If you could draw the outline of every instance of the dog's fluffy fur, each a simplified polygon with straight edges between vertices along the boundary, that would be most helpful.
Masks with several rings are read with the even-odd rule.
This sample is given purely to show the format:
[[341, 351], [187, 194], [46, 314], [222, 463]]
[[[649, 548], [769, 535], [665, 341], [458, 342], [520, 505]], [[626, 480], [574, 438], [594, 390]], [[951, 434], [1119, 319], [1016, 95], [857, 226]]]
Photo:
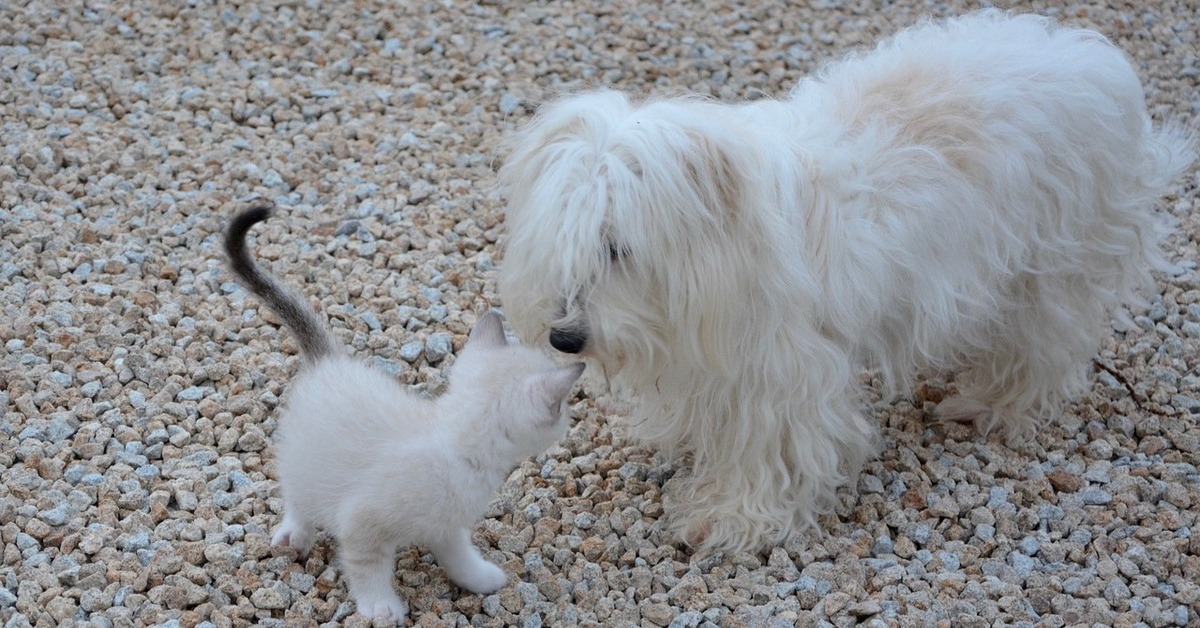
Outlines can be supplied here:
[[876, 428], [861, 408], [856, 375], [862, 365], [878, 368], [889, 386], [904, 391], [918, 369], [960, 369], [960, 396], [943, 402], [939, 413], [953, 419], [974, 419], [983, 431], [1027, 432], [1087, 386], [1086, 365], [1107, 334], [1109, 314], [1153, 283], [1149, 268], [1165, 266], [1150, 209], [1192, 159], [1192, 140], [1181, 132], [1152, 129], [1138, 78], [1126, 57], [1097, 32], [1060, 27], [1046, 18], [990, 12], [914, 27], [801, 83], [788, 98], [727, 106], [691, 96], [635, 103], [613, 90], [579, 94], [548, 105], [512, 141], [500, 178], [509, 200], [507, 247], [499, 286], [504, 307], [522, 337], [585, 356], [641, 402], [634, 432], [661, 449], [693, 455], [693, 473], [675, 497], [673, 520], [684, 538], [713, 549], [753, 548], [808, 526], [875, 450]]

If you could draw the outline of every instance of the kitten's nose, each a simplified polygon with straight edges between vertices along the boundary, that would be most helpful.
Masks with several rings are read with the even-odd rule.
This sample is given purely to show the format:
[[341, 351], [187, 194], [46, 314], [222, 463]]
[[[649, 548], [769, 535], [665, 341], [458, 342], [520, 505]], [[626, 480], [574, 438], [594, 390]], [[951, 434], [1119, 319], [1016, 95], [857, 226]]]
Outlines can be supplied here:
[[555, 328], [550, 330], [549, 341], [552, 347], [561, 352], [571, 354], [577, 354], [582, 351], [586, 344], [587, 338], [585, 332]]

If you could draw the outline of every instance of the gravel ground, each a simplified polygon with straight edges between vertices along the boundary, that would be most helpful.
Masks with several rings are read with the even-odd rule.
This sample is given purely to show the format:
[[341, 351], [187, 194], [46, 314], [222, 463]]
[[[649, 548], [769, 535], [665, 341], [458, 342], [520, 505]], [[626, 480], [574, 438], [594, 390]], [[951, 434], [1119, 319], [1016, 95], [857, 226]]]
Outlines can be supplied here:
[[[0, 625], [362, 626], [325, 541], [304, 563], [267, 543], [281, 512], [270, 443], [280, 398], [297, 367], [296, 344], [224, 273], [217, 243], [225, 218], [254, 198], [270, 198], [289, 209], [258, 231], [258, 254], [319, 303], [347, 344], [415, 388], [434, 394], [476, 314], [493, 302], [503, 228], [502, 203], [493, 187], [497, 140], [554, 92], [606, 84], [639, 93], [695, 90], [727, 100], [783, 93], [818, 62], [873, 41], [927, 14], [950, 15], [975, 6], [963, 0], [813, 0], [807, 8], [694, 3], [281, 1], [256, 3], [0, 0], [0, 507]], [[762, 554], [694, 556], [663, 533], [663, 492], [678, 467], [622, 440], [617, 407], [581, 394], [573, 406], [579, 421], [561, 446], [520, 465], [476, 533], [476, 542], [512, 575], [510, 585], [493, 596], [463, 595], [420, 547], [400, 552], [396, 581], [418, 625], [871, 626], [1097, 625], [1200, 626], [1200, 367], [1200, 276], [1160, 277], [1159, 294], [1133, 331], [1114, 335], [1098, 357], [1092, 391], [1031, 443], [1015, 449], [926, 419], [946, 384], [930, 379], [909, 400], [875, 404], [887, 445], [825, 524], [826, 535], [796, 537]], [[1195, 1], [1109, 2], [1021, 6], [1101, 29], [1134, 58], [1155, 117], [1199, 124], [1200, 10]], [[1198, 179], [1195, 169], [1159, 207], [1180, 222], [1167, 246], [1176, 259], [1196, 259]]]

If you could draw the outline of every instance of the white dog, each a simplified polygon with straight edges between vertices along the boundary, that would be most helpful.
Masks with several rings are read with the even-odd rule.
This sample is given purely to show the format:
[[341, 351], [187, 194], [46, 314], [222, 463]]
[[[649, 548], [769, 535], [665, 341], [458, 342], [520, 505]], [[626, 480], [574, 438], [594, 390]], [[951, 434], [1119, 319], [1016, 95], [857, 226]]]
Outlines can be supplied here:
[[1184, 132], [1152, 130], [1139, 80], [1126, 57], [1099, 33], [1060, 27], [1046, 18], [990, 12], [912, 28], [801, 83], [787, 99], [726, 105], [689, 97], [634, 103], [614, 91], [579, 94], [548, 105], [512, 141], [500, 179], [508, 197], [508, 238], [500, 285], [503, 306], [522, 338], [589, 359], [640, 402], [634, 433], [668, 452], [692, 454], [693, 473], [674, 498], [673, 522], [683, 538], [709, 549], [750, 549], [809, 526], [875, 451], [877, 427], [864, 414], [856, 379], [861, 366], [878, 367], [888, 385], [903, 391], [918, 369], [961, 369], [960, 394], [938, 406], [947, 419], [974, 420], [983, 431], [1028, 432], [1087, 386], [1086, 365], [1108, 332], [1109, 315], [1139, 288], [1154, 288], [1149, 267], [1165, 268], [1151, 207], [1192, 160], [1192, 141]]

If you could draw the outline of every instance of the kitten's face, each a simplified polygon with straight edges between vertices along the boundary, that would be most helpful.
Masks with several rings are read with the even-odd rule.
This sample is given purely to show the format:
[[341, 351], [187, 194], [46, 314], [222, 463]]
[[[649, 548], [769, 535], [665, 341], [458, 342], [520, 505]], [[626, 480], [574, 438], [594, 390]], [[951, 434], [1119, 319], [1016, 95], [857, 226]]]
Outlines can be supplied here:
[[545, 450], [564, 436], [571, 421], [566, 402], [575, 382], [584, 370], [584, 363], [560, 366], [538, 350], [508, 344], [499, 315], [493, 311], [482, 317], [472, 330], [466, 346], [454, 364], [452, 382], [459, 392], [490, 398], [492, 411], [478, 428], [496, 432], [496, 437], [507, 441], [519, 456], [535, 455]]

